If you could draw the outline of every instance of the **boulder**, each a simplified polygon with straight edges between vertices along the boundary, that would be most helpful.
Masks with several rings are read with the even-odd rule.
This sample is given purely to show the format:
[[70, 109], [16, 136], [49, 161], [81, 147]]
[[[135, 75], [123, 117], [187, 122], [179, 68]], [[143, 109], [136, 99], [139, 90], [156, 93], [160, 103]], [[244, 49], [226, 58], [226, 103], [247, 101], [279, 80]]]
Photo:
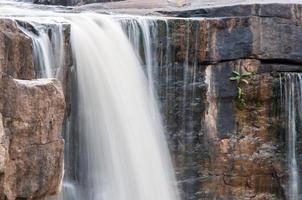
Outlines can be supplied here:
[[12, 200], [17, 198], [28, 199], [42, 199], [46, 196], [58, 193], [63, 174], [64, 143], [61, 134], [61, 130], [65, 109], [65, 102], [63, 92], [60, 83], [54, 79], [22, 80], [16, 79], [1, 73], [0, 87], [2, 91], [0, 97], [0, 108], [2, 115], [2, 126], [0, 126], [1, 135], [0, 162], [0, 170], [2, 173], [1, 180], [2, 195], [5, 195], [7, 199]]

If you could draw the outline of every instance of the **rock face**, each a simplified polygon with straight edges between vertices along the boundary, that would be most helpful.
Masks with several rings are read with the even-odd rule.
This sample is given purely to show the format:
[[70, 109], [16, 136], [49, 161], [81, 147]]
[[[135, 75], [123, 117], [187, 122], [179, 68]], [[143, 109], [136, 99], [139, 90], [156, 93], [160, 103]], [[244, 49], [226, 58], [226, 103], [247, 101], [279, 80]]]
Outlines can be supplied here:
[[[299, 37], [302, 33], [301, 14], [302, 6], [297, 4], [288, 5], [270, 4], [268, 5], [249, 5], [233, 6], [225, 8], [209, 8], [192, 11], [166, 12], [160, 12], [167, 15], [182, 16], [201, 16], [206, 18], [192, 19], [169, 19], [167, 23], [158, 19], [157, 26], [159, 37], [154, 43], [159, 55], [160, 65], [156, 71], [158, 79], [156, 83], [166, 126], [168, 139], [176, 168], [180, 186], [184, 200], [215, 199], [229, 200], [256, 199], [288, 199], [287, 141], [280, 97], [279, 74], [285, 72], [301, 72], [302, 41]], [[237, 84], [229, 80], [233, 75], [233, 71], [253, 73], [248, 79], [249, 84], [241, 86], [244, 93], [245, 106], [240, 106], [238, 94]], [[298, 145], [301, 137], [299, 134], [297, 142]], [[297, 148], [298, 154], [301, 148]]]
[[9, 19], [1, 19], [0, 22], [0, 70], [4, 73], [22, 79], [31, 79], [35, 78], [35, 72], [33, 63], [32, 42], [17, 26], [17, 24], [13, 20]]
[[[224, 200], [279, 200], [288, 199], [288, 176], [289, 172], [287, 166], [287, 138], [280, 99], [279, 74], [285, 72], [302, 72], [302, 40], [300, 36], [302, 32], [302, 4], [252, 4], [210, 8], [184, 9], [146, 9], [155, 14], [184, 18], [153, 19], [151, 33], [157, 36], [156, 40], [151, 40], [153, 50], [157, 52], [159, 66], [153, 69], [159, 99], [167, 131], [167, 135], [176, 171], [180, 189], [184, 200], [211, 200], [215, 199]], [[229, 80], [233, 75], [233, 70], [240, 73], [249, 72], [253, 74], [248, 79], [249, 84], [240, 86], [245, 94], [244, 98], [245, 106], [239, 104], [237, 83]], [[111, 3], [110, 8], [117, 12], [128, 12], [117, 4]], [[94, 5], [83, 9], [105, 9]], [[299, 135], [297, 144], [301, 143], [301, 135]], [[296, 150], [301, 155], [301, 147]], [[203, 17], [201, 18], [185, 18], [187, 17]], [[302, 157], [298, 156], [299, 164]], [[301, 173], [302, 165], [299, 165]]]
[[44, 199], [46, 196], [58, 193], [63, 174], [64, 144], [61, 134], [61, 131], [65, 109], [65, 101], [62, 87], [60, 82], [54, 79], [35, 79], [35, 71], [33, 65], [31, 40], [20, 31], [14, 21], [5, 19], [0, 19], [0, 54], [1, 58], [0, 67], [0, 91], [1, 89], [0, 99], [0, 199], [6, 199], [10, 200], [19, 199]]
[[[302, 72], [302, 4], [253, 4], [211, 8], [163, 10], [151, 10], [157, 14], [178, 17], [203, 17], [201, 18], [172, 18], [156, 21], [158, 37], [152, 44], [157, 51], [160, 66], [154, 70], [158, 77], [155, 81], [167, 131], [167, 135], [182, 194], [184, 200], [218, 199], [223, 200], [240, 200], [244, 199], [259, 200], [279, 200], [288, 199], [288, 174], [286, 153], [287, 147], [284, 120], [282, 116], [282, 105], [280, 101], [279, 74], [285, 72]], [[63, 141], [59, 134], [65, 110], [64, 96], [60, 84], [55, 80], [33, 80], [35, 76], [32, 59], [31, 40], [21, 33], [13, 20], [3, 19], [0, 23], [0, 120], [0, 199], [40, 199], [57, 192], [62, 177], [63, 157]], [[244, 93], [245, 106], [241, 105], [238, 98], [238, 85], [229, 78], [234, 75], [232, 71], [253, 73], [247, 79], [249, 83], [240, 86]], [[71, 86], [70, 71], [62, 71], [63, 88], [69, 102]], [[63, 5], [72, 5], [80, 3], [79, 1], [64, 1]], [[39, 3], [56, 4], [61, 2], [53, 0]], [[72, 106], [68, 105], [68, 113], [72, 112]], [[299, 133], [298, 143], [302, 143], [302, 138]], [[302, 151], [300, 146], [296, 151], [301, 155]], [[298, 162], [302, 162], [302, 157], [298, 156]], [[299, 165], [302, 173], [302, 164]]]
[[[205, 116], [206, 133], [205, 138], [209, 143], [210, 153], [207, 158], [204, 158], [201, 171], [205, 179], [200, 182], [203, 193], [203, 198], [210, 199], [214, 198], [223, 199], [284, 199], [286, 196], [286, 176], [287, 176], [285, 147], [286, 143], [284, 139], [285, 135], [281, 128], [278, 112], [280, 108], [279, 99], [279, 78], [277, 74], [260, 72], [260, 69], [268, 67], [257, 60], [252, 60], [247, 59], [243, 60], [229, 61], [213, 65], [207, 66], [211, 72], [210, 80], [213, 92], [210, 99], [214, 102], [216, 122], [214, 125], [214, 134], [212, 129], [207, 129], [208, 119], [209, 118], [207, 112]], [[245, 94], [246, 105], [242, 107], [238, 101], [236, 83], [232, 83], [229, 79], [233, 70], [240, 72], [245, 72], [247, 71], [257, 73], [250, 78], [248, 78], [249, 84], [240, 86]], [[289, 69], [290, 65], [285, 68]]]

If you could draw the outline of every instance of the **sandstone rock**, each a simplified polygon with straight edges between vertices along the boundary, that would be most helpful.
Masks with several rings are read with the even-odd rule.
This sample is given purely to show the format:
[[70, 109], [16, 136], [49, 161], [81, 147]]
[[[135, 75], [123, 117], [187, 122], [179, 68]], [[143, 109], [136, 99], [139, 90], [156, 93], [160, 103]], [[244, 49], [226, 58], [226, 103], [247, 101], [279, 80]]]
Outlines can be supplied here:
[[[32, 51], [32, 41], [19, 28], [21, 22], [8, 19], [0, 19], [0, 70], [1, 74], [0, 81], [0, 157], [0, 199], [5, 199], [12, 200], [16, 198], [29, 199], [43, 199], [47, 196], [58, 192], [63, 174], [64, 143], [61, 134], [62, 125], [65, 112], [65, 104], [64, 93], [69, 103], [70, 73], [71, 59], [70, 55], [69, 26], [65, 25], [65, 50], [66, 54], [64, 64], [58, 73], [58, 78], [61, 82], [54, 80], [46, 79], [34, 80], [36, 74], [33, 62]], [[60, 87], [62, 82], [64, 88]]]
[[[279, 106], [278, 99], [279, 77], [278, 73], [289, 71], [298, 71], [302, 68], [294, 64], [283, 64], [266, 62], [256, 59], [241, 59], [230, 61], [226, 61], [210, 65], [199, 65], [193, 74], [191, 70], [192, 65], [187, 66], [190, 70], [181, 70], [181, 65], [168, 68], [170, 76], [158, 75], [166, 78], [159, 81], [163, 110], [170, 111], [165, 113], [165, 118], [170, 139], [169, 142], [177, 170], [177, 174], [181, 184], [184, 199], [218, 199], [227, 200], [232, 199], [236, 200], [249, 199], [285, 199], [285, 187], [287, 180], [285, 141], [282, 137], [282, 129], [280, 129]], [[233, 75], [232, 70], [240, 72], [254, 72], [255, 74], [248, 78], [249, 84], [241, 86], [246, 94], [247, 106], [243, 109], [237, 108], [237, 85], [228, 79]], [[214, 125], [217, 134], [209, 133], [206, 125], [209, 121], [208, 115], [210, 106], [215, 106]], [[196, 80], [196, 83], [186, 83], [186, 88], [182, 80], [185, 72], [189, 81]], [[191, 106], [193, 101], [198, 107]], [[170, 80], [167, 86], [166, 80]], [[185, 115], [178, 114], [185, 112]]]
[[59, 82], [53, 79], [25, 80], [14, 79], [6, 75], [2, 74], [0, 84], [1, 89], [0, 102], [0, 109], [3, 117], [4, 133], [5, 137], [7, 137], [9, 141], [8, 145], [4, 145], [5, 151], [0, 151], [0, 159], [4, 153], [5, 164], [3, 168], [2, 185], [5, 196], [10, 200], [17, 198], [32, 199], [41, 199], [48, 195], [54, 194], [58, 192], [63, 173], [64, 143], [60, 133], [65, 111], [65, 104], [63, 92]]
[[[275, 134], [272, 127], [279, 123], [277, 113], [273, 114], [271, 109], [278, 98], [275, 94], [275, 87], [278, 86], [279, 76], [273, 73], [265, 73], [267, 64], [263, 64], [257, 60], [246, 59], [224, 62], [215, 65], [209, 66], [212, 70], [212, 78], [214, 82], [214, 91], [217, 108], [217, 127], [220, 122], [219, 118], [224, 118], [225, 121], [220, 129], [218, 129], [218, 136], [223, 138], [219, 144], [212, 147], [216, 153], [210, 157], [215, 160], [209, 167], [213, 170], [216, 176], [223, 177], [223, 184], [220, 183], [221, 179], [211, 179], [217, 186], [214, 191], [206, 185], [202, 185], [201, 190], [207, 190], [210, 196], [213, 195], [220, 199], [264, 199], [268, 198], [275, 199], [283, 199], [285, 194], [284, 185], [286, 167], [285, 162], [285, 155], [283, 154], [284, 140], [280, 143]], [[242, 110], [236, 106], [237, 97], [236, 84], [228, 79], [232, 76], [232, 70], [240, 72], [250, 71], [251, 72], [259, 72], [248, 79], [249, 84], [240, 86], [246, 94], [245, 98], [248, 104]], [[218, 107], [228, 105], [232, 109], [227, 112], [223, 112], [224, 108]], [[283, 71], [274, 64], [269, 64], [270, 69], [274, 68]], [[229, 117], [232, 112], [235, 117]], [[276, 168], [274, 163], [279, 163]]]
[[[174, 9], [170, 10], [166, 9], [161, 9], [157, 12], [167, 15], [177, 17], [200, 17], [211, 18], [228, 17], [232, 17], [236, 16], [237, 17], [254, 16], [270, 18], [271, 17], [275, 17], [287, 19], [296, 19], [298, 20], [302, 18], [298, 14], [301, 10], [301, 4], [294, 3], [284, 4], [283, 1], [281, 5], [277, 0], [274, 2], [264, 2], [267, 0], [264, 0], [258, 3], [240, 4], [234, 4], [231, 0], [221, 1], [218, 0], [218, 2], [212, 1], [214, 6], [206, 5], [206, 2], [200, 2], [199, 6], [194, 5], [194, 7], [182, 9]], [[216, 6], [221, 3], [223, 5]]]
[[18, 27], [15, 21], [8, 19], [1, 19], [0, 22], [0, 72], [3, 72], [15, 78], [26, 79], [33, 79], [35, 76], [35, 71], [33, 63], [32, 50], [32, 43], [31, 39], [24, 34]]
[[[161, 39], [171, 45], [172, 53], [176, 62], [182, 62], [186, 61], [191, 63], [197, 60], [199, 64], [206, 64], [241, 59], [255, 59], [282, 64], [293, 63], [302, 63], [302, 40], [300, 36], [302, 33], [302, 25], [301, 21], [302, 5], [292, 5], [271, 4], [267, 5], [247, 5], [247, 11], [242, 5], [228, 8], [209, 8], [205, 15], [209, 14], [209, 17], [198, 19], [169, 19], [167, 23], [171, 34], [167, 36], [165, 26], [162, 26], [160, 20], [158, 22], [159, 29], [164, 29], [159, 32]], [[238, 14], [228, 14], [228, 9], [234, 10], [238, 7], [243, 9]], [[225, 11], [220, 13], [215, 13], [216, 9], [222, 9]], [[277, 11], [270, 10], [269, 6], [275, 7]], [[157, 48], [162, 48], [162, 41]], [[279, 15], [275, 12], [282, 9]]]
[[5, 183], [5, 170], [6, 170], [9, 152], [9, 139], [5, 132], [5, 130], [3, 124], [3, 119], [1, 114], [0, 116], [0, 199], [5, 199], [4, 185]]

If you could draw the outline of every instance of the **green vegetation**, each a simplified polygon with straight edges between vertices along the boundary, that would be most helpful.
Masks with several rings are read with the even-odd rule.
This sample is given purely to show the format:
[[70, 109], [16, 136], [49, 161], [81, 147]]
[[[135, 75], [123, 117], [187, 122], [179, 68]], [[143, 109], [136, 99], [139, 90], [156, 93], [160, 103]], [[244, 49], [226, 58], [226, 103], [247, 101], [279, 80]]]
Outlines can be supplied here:
[[243, 84], [249, 84], [249, 81], [247, 79], [251, 77], [254, 74], [250, 72], [239, 73], [241, 72], [233, 71], [233, 76], [231, 77], [230, 78], [231, 81], [236, 81], [237, 85], [237, 88], [238, 94], [237, 98], [240, 108], [242, 108], [246, 106], [246, 103], [245, 94], [242, 87]]

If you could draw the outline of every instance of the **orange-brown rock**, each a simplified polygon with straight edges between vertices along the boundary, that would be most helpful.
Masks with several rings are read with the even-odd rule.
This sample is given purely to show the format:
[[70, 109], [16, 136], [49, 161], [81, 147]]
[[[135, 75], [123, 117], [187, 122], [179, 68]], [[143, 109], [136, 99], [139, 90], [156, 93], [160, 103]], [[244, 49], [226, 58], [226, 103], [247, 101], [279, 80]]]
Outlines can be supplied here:
[[[17, 21], [12, 19], [0, 19], [0, 129], [0, 199], [14, 200], [15, 199], [43, 199], [47, 196], [58, 193], [63, 174], [64, 158], [64, 142], [61, 136], [62, 125], [65, 112], [65, 100], [63, 90], [61, 84], [64, 83], [64, 92], [66, 91], [67, 83], [67, 67], [61, 70], [59, 74], [60, 82], [54, 79], [36, 79], [36, 74], [33, 62], [32, 42], [30, 38], [23, 33], [20, 28]], [[66, 56], [65, 65], [69, 67], [71, 58]], [[69, 29], [66, 29], [66, 38], [68, 39]], [[66, 40], [65, 48], [69, 48], [68, 40]]]
[[[283, 153], [282, 152], [284, 141], [280, 143], [274, 134], [274, 126], [279, 123], [279, 119], [276, 114], [272, 109], [278, 97], [274, 93], [279, 80], [273, 73], [262, 73], [263, 68], [269, 67], [256, 60], [246, 59], [226, 62], [211, 66], [212, 76], [214, 80], [214, 88], [211, 88], [214, 92], [218, 120], [216, 126], [219, 126], [219, 119], [224, 117], [224, 121], [229, 127], [232, 123], [234, 128], [224, 129], [220, 129], [216, 138], [208, 140], [213, 144], [210, 148], [216, 153], [210, 155], [213, 160], [210, 165], [203, 165], [216, 177], [203, 182], [200, 190], [209, 192], [204, 195], [207, 199], [217, 198], [222, 199], [283, 199], [285, 192], [286, 167]], [[245, 94], [244, 96], [246, 103], [245, 107], [239, 106], [237, 92], [237, 83], [228, 79], [233, 75], [232, 71], [238, 71], [239, 73], [248, 72], [257, 73], [246, 78], [250, 84], [241, 84], [240, 86]], [[223, 108], [219, 106], [231, 107], [227, 113], [221, 112]], [[234, 116], [235, 122], [230, 116]], [[217, 186], [213, 190], [213, 185]]]
[[15, 20], [9, 19], [1, 19], [0, 22], [0, 71], [10, 75], [15, 78], [26, 79], [31, 79], [35, 78], [35, 71], [33, 62], [32, 43], [31, 39], [27, 36], [19, 29], [17, 24]]
[[0, 130], [0, 163], [1, 179], [0, 183], [2, 199], [5, 197], [9, 200], [13, 200], [17, 198], [32, 199], [41, 199], [48, 195], [54, 194], [58, 192], [63, 173], [64, 142], [61, 136], [61, 130], [65, 109], [65, 102], [63, 92], [59, 82], [53, 79], [25, 80], [14, 79], [8, 75], [1, 74], [0, 81], [1, 94], [0, 95], [0, 109], [2, 114]]

